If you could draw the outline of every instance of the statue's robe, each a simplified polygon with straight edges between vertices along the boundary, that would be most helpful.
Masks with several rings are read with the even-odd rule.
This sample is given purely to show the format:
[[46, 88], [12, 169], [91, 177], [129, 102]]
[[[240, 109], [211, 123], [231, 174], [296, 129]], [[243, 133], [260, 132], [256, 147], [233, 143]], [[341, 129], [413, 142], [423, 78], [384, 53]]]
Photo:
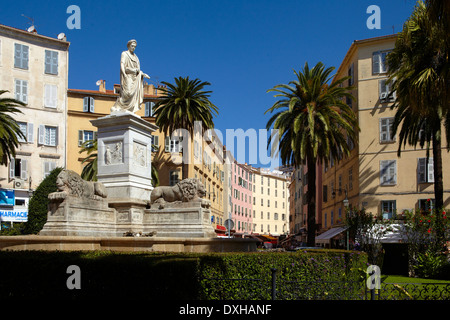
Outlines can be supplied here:
[[128, 51], [124, 51], [121, 56], [121, 69], [120, 73], [121, 89], [120, 95], [116, 102], [112, 108], [112, 111], [127, 110], [133, 113], [141, 109], [141, 105], [143, 101], [144, 94], [143, 91], [143, 74], [141, 70], [137, 75], [130, 70], [136, 69], [140, 70], [140, 63], [136, 54], [132, 54]]

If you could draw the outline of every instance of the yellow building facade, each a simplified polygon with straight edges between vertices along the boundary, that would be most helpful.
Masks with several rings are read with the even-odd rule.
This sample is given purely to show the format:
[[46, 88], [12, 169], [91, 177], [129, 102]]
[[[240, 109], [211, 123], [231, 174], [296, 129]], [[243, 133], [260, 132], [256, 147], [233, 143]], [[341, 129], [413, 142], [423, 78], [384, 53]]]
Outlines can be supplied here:
[[[323, 168], [322, 183], [322, 228], [326, 230], [342, 222], [345, 217], [346, 206], [357, 209], [365, 208], [367, 212], [388, 218], [407, 209], [428, 209], [428, 205], [434, 201], [434, 183], [432, 160], [426, 164], [426, 150], [407, 145], [402, 149], [401, 157], [397, 157], [398, 137], [392, 134], [392, 123], [396, 111], [390, 108], [395, 97], [388, 94], [386, 56], [395, 47], [396, 35], [380, 37], [355, 41], [351, 45], [336, 75], [337, 79], [351, 75], [350, 84], [355, 87], [352, 93], [355, 98], [351, 103], [353, 109], [357, 114], [360, 131], [357, 144], [353, 146], [350, 157], [345, 157], [337, 162], [331, 161], [329, 165]], [[448, 169], [450, 164], [450, 153], [443, 152], [444, 205], [448, 207], [450, 203], [450, 173]]]

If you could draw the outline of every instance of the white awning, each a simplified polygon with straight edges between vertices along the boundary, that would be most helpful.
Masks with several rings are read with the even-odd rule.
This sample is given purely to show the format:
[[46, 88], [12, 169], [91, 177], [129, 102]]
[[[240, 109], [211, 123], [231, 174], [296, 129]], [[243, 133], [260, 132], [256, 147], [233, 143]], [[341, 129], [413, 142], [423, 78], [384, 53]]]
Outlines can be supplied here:
[[315, 238], [317, 244], [318, 243], [329, 243], [332, 238], [347, 230], [348, 227], [334, 227], [336, 228], [332, 228], [323, 233], [319, 235]]

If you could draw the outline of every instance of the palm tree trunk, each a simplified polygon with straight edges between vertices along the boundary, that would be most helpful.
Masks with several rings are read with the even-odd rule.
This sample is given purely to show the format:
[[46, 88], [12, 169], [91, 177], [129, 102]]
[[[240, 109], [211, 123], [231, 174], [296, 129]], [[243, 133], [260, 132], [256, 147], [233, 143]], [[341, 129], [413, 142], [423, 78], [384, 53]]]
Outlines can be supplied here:
[[433, 158], [434, 178], [435, 208], [440, 210], [444, 207], [443, 198], [443, 184], [442, 161], [441, 143], [440, 134], [440, 130], [433, 135], [432, 139], [433, 147]]
[[441, 141], [440, 128], [433, 135], [432, 139], [433, 147], [433, 157], [434, 179], [435, 207], [436, 220], [437, 224], [437, 228], [436, 233], [438, 242], [444, 241], [444, 232], [442, 218], [442, 211], [444, 207], [443, 194], [443, 183], [442, 162]]
[[316, 246], [315, 245], [316, 221], [315, 217], [316, 213], [316, 162], [314, 158], [308, 156], [307, 161], [308, 176], [307, 183], [308, 184], [307, 201], [308, 205], [307, 206], [308, 210], [307, 215], [307, 246], [312, 247]]

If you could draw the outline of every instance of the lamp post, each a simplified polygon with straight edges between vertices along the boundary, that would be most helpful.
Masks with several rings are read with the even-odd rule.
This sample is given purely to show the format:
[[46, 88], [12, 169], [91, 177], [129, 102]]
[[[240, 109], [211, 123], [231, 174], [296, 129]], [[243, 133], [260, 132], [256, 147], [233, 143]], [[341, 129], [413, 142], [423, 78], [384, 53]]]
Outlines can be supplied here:
[[[343, 204], [345, 208], [346, 212], [347, 211], [349, 207], [348, 192], [346, 187], [345, 192], [345, 199], [343, 200]], [[349, 250], [349, 231], [348, 227], [346, 231], [347, 241], [347, 250]], [[349, 214], [350, 216], [350, 211]]]

